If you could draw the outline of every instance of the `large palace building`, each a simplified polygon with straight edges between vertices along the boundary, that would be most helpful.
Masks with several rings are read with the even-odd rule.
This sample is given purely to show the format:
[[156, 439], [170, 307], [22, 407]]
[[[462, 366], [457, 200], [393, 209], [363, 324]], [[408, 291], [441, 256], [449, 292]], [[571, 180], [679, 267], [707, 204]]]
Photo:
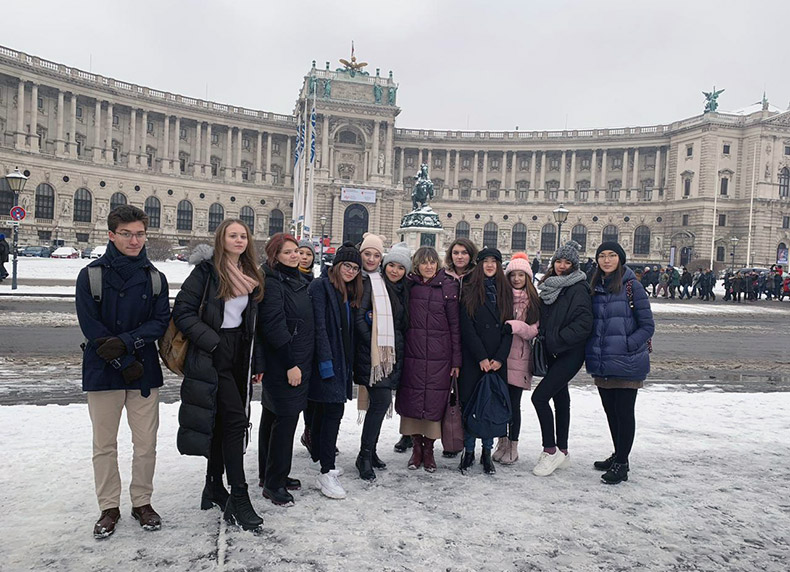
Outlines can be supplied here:
[[[556, 131], [443, 131], [396, 128], [398, 86], [390, 74], [367, 74], [349, 66], [336, 70], [311, 68], [303, 80], [294, 114], [278, 114], [193, 98], [107, 78], [0, 46], [0, 168], [6, 173], [18, 166], [30, 178], [19, 202], [29, 214], [20, 226], [20, 244], [96, 245], [106, 241], [106, 214], [116, 205], [130, 203], [148, 211], [152, 235], [182, 245], [208, 238], [222, 219], [235, 216], [247, 221], [259, 240], [291, 226], [293, 191], [293, 156], [298, 112], [315, 99], [317, 109], [314, 226], [336, 245], [345, 240], [357, 241], [368, 229], [397, 241], [401, 217], [412, 209], [409, 193], [420, 165], [426, 162], [437, 193], [431, 204], [444, 226], [444, 243], [460, 235], [504, 251], [553, 252], [558, 239], [553, 212], [562, 202], [570, 212], [560, 239], [574, 238], [590, 257], [601, 240], [619, 239], [631, 261], [684, 264], [714, 259], [719, 267], [750, 265], [767, 266], [783, 258], [790, 240], [790, 114], [763, 102], [732, 113], [710, 112], [664, 125]], [[0, 232], [11, 233], [9, 211], [15, 200], [4, 179], [0, 181]], [[732, 259], [733, 237], [740, 239]]]

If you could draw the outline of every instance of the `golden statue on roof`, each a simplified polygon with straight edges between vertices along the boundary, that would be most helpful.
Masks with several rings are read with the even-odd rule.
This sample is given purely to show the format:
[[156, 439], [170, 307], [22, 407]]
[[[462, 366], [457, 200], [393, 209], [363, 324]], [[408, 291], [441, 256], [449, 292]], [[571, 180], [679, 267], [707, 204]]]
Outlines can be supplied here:
[[342, 58], [338, 61], [345, 67], [336, 71], [348, 73], [353, 77], [358, 73], [362, 75], [370, 75], [362, 69], [369, 64], [366, 62], [357, 62], [355, 54], [354, 43], [352, 40], [352, 45], [350, 61]]

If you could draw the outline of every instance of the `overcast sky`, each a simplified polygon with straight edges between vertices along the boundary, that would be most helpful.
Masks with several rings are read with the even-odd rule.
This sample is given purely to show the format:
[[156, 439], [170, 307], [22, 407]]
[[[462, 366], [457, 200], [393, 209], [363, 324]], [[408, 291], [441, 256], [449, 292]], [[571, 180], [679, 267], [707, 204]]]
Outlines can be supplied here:
[[735, 1], [681, 0], [398, 0], [286, 1], [218, 0], [77, 0], [23, 0], [3, 3], [2, 45], [60, 63], [164, 91], [278, 113], [291, 113], [303, 78], [315, 58], [320, 69], [328, 59], [335, 70], [339, 58], [348, 58], [353, 38], [358, 60], [369, 62], [368, 71], [393, 72], [398, 85], [399, 127], [474, 130], [527, 130], [654, 125], [697, 115], [704, 107], [701, 91], [724, 87], [719, 110], [735, 110], [760, 100], [765, 89], [771, 103], [785, 110], [790, 102], [790, 81], [787, 26], [790, 0]]

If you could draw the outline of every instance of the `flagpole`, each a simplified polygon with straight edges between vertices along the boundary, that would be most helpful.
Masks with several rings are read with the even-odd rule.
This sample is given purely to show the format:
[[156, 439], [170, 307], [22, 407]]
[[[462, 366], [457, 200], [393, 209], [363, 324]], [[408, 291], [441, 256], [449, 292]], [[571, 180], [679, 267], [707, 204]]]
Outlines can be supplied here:
[[290, 157], [286, 160], [293, 161], [293, 182], [294, 190], [293, 195], [292, 218], [293, 233], [297, 233], [297, 224], [299, 213], [299, 206], [300, 202], [299, 191], [299, 169], [300, 151], [301, 125], [300, 116], [297, 114], [297, 122], [296, 131], [297, 135], [295, 144], [294, 155], [291, 159]]
[[309, 168], [308, 185], [305, 200], [305, 211], [304, 220], [305, 236], [310, 239], [312, 235], [312, 225], [314, 197], [314, 173], [316, 150], [316, 94], [314, 90], [313, 97], [312, 108], [310, 116], [310, 135]]
[[301, 151], [300, 168], [300, 216], [297, 225], [299, 229], [298, 234], [298, 238], [303, 238], [304, 236], [306, 187], [306, 162], [305, 158], [306, 144], [308, 137], [308, 106], [309, 99], [305, 96], [303, 116], [303, 130]]

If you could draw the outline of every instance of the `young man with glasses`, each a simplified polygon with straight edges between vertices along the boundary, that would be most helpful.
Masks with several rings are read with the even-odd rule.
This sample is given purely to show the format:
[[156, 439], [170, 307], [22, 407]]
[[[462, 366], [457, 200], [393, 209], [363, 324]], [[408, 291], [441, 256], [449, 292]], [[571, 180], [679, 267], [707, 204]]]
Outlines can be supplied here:
[[162, 521], [151, 505], [159, 420], [158, 391], [163, 382], [156, 342], [166, 331], [170, 316], [167, 281], [147, 259], [145, 247], [148, 218], [144, 211], [134, 206], [122, 205], [110, 212], [107, 219], [109, 239], [105, 255], [91, 263], [79, 273], [76, 286], [76, 304], [79, 323], [86, 340], [83, 346], [83, 389], [88, 394], [88, 407], [93, 429], [93, 466], [96, 492], [101, 514], [94, 526], [94, 538], [101, 539], [113, 534], [120, 515], [121, 484], [117, 459], [117, 436], [122, 412], [125, 407], [134, 445], [130, 491], [133, 516], [145, 530], [159, 530]]

